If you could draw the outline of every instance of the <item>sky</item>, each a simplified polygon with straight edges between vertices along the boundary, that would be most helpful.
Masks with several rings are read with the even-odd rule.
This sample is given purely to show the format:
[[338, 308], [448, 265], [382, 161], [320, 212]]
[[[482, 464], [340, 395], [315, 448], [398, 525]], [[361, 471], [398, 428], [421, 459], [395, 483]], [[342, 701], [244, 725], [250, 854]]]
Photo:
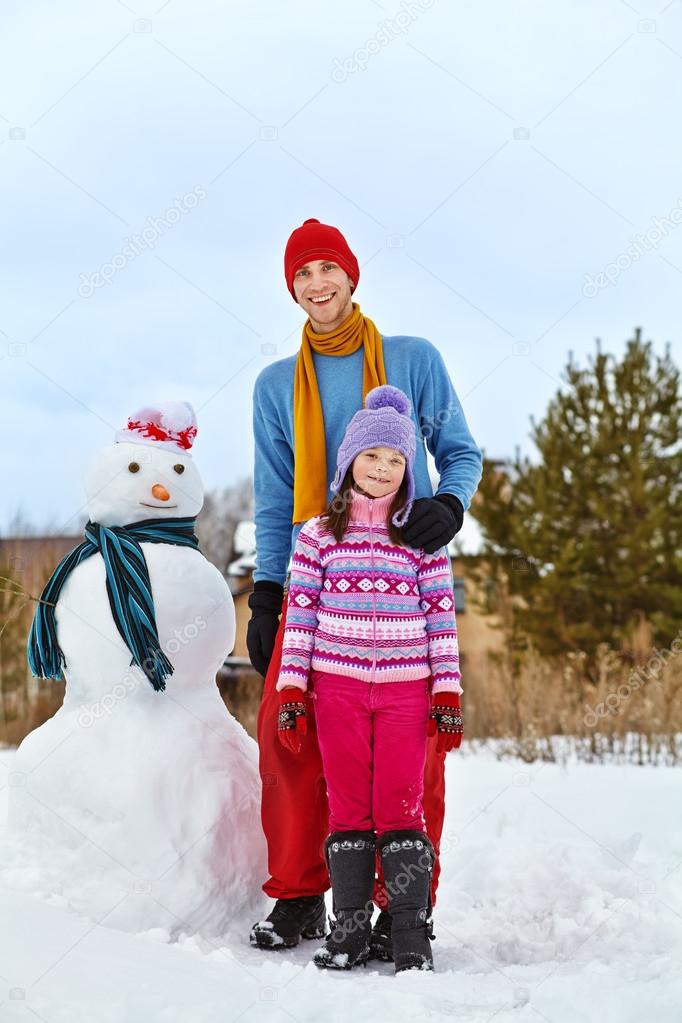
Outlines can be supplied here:
[[83, 477], [88, 461], [138, 407], [160, 400], [187, 400], [196, 408], [199, 430], [194, 455], [207, 489], [229, 486], [253, 473], [252, 388], [261, 368], [298, 350], [304, 317], [285, 287], [282, 256], [289, 232], [310, 216], [340, 227], [358, 257], [362, 276], [354, 297], [383, 333], [425, 336], [441, 349], [474, 439], [490, 458], [512, 457], [516, 447], [532, 456], [530, 417], [540, 418], [561, 382], [570, 350], [583, 365], [596, 346], [620, 356], [636, 325], [661, 355], [667, 341], [678, 364], [682, 363], [680, 300], [682, 265], [681, 105], [682, 95], [682, 29], [680, 1], [573, 0], [565, 3], [421, 0], [350, 0], [340, 4], [168, 0], [147, 6], [122, 0], [13, 4], [0, 0], [0, 427], [3, 443], [0, 534], [19, 509], [34, 525], [71, 533], [85, 515]]

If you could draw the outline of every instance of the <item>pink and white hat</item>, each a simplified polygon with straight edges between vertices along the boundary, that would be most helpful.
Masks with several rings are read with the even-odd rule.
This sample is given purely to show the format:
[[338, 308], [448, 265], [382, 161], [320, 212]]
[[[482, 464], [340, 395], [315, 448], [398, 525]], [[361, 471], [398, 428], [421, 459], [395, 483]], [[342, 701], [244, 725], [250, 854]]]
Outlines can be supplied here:
[[143, 407], [129, 417], [125, 428], [116, 431], [115, 442], [130, 442], [148, 445], [189, 455], [197, 432], [196, 416], [192, 406], [187, 402], [167, 402], [152, 406]]

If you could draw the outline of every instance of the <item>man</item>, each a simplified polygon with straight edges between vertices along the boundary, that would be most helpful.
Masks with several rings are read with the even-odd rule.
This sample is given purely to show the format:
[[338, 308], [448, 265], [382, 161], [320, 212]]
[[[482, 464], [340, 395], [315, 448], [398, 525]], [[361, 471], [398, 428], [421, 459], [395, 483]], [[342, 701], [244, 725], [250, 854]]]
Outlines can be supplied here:
[[[458, 531], [481, 477], [482, 460], [439, 351], [424, 338], [404, 336], [383, 337], [352, 299], [360, 277], [358, 261], [339, 230], [312, 218], [291, 233], [283, 258], [288, 291], [307, 315], [299, 353], [266, 366], [254, 382], [253, 403], [256, 560], [247, 643], [251, 664], [266, 677], [257, 725], [262, 784], [262, 821], [267, 842], [270, 877], [262, 889], [277, 901], [272, 913], [252, 928], [250, 942], [263, 949], [291, 947], [302, 938], [323, 937], [325, 926], [324, 893], [330, 885], [322, 848], [328, 833], [327, 793], [315, 728], [313, 697], [304, 695], [307, 725], [297, 755], [278, 740], [278, 720], [295, 727], [295, 713], [280, 706], [281, 696], [276, 691], [287, 602], [285, 592], [291, 555], [302, 524], [327, 508], [338, 449], [349, 421], [371, 388], [388, 382], [408, 394], [419, 432], [414, 469], [416, 499], [404, 528], [404, 542], [431, 552], [447, 544]], [[438, 855], [444, 812], [444, 752], [438, 753], [436, 736], [429, 739], [425, 776], [424, 808], [428, 834]], [[382, 911], [373, 932], [372, 949], [376, 956], [390, 958], [390, 917]], [[433, 456], [440, 479], [435, 497], [429, 478], [424, 440]], [[437, 861], [433, 872], [431, 901], [434, 906], [439, 869]], [[380, 880], [374, 898], [381, 907], [386, 903]]]

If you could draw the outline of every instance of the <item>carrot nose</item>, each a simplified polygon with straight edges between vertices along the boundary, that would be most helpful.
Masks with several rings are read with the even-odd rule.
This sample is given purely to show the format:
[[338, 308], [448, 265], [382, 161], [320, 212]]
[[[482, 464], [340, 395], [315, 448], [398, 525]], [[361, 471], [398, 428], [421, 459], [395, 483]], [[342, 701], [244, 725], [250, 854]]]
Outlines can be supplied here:
[[170, 496], [169, 491], [161, 484], [157, 483], [152, 486], [152, 495], [156, 498], [160, 500], [165, 501], [169, 500]]

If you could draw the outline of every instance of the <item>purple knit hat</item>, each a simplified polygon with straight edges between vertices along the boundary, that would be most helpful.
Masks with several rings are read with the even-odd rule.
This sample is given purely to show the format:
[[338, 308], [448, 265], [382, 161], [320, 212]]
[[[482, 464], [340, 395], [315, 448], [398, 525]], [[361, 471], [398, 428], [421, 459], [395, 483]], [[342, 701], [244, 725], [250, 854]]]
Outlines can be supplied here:
[[414, 498], [415, 489], [413, 471], [413, 466], [416, 450], [416, 430], [410, 413], [411, 404], [406, 394], [400, 389], [390, 385], [383, 385], [374, 388], [367, 393], [365, 400], [365, 408], [356, 412], [350, 421], [338, 451], [336, 475], [329, 487], [334, 494], [338, 492], [349, 466], [357, 455], [368, 448], [383, 446], [398, 450], [405, 457], [408, 488], [406, 505], [392, 516], [393, 523], [398, 527], [403, 526], [408, 518]]

